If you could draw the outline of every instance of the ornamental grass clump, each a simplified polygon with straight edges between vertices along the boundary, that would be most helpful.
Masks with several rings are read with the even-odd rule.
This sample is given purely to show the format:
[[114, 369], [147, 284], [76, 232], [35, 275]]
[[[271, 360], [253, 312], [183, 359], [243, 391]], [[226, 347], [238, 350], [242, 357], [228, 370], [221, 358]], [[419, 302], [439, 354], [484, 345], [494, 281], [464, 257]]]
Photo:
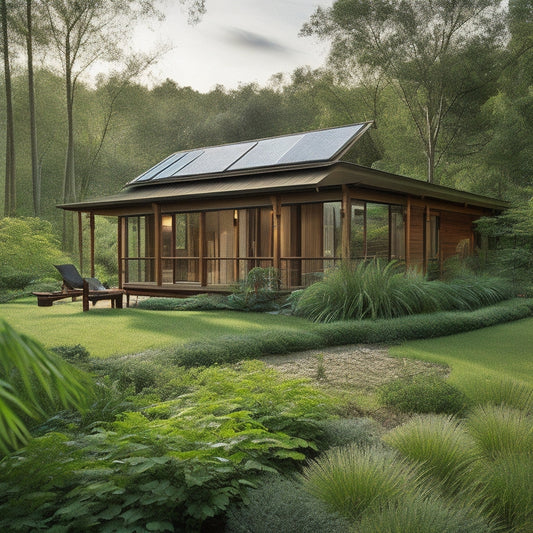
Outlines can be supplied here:
[[325, 502], [330, 509], [350, 519], [356, 519], [367, 509], [387, 503], [416, 490], [417, 482], [413, 471], [406, 463], [399, 460], [397, 456], [389, 451], [379, 448], [362, 449], [355, 445], [331, 449], [303, 470], [303, 487], [313, 496]]
[[421, 273], [414, 270], [406, 271], [400, 263], [393, 261], [388, 263], [376, 260], [349, 266], [344, 264], [328, 273], [323, 280], [308, 287], [300, 296], [295, 309], [295, 313], [317, 322], [328, 322], [353, 319], [387, 319], [414, 314], [453, 310], [471, 310], [490, 305], [511, 297], [509, 284], [499, 279], [473, 276], [445, 282], [441, 281], [428, 281]]
[[426, 479], [439, 481], [452, 493], [456, 492], [462, 475], [469, 469], [476, 456], [474, 452], [472, 439], [468, 435], [460, 422], [452, 417], [438, 416], [418, 416], [407, 423], [394, 429], [384, 437], [384, 441], [418, 466], [419, 470]]
[[482, 405], [487, 404], [496, 406], [503, 405], [524, 411], [529, 414], [533, 414], [533, 389], [529, 384], [513, 379], [506, 379], [497, 381], [487, 381], [477, 384], [475, 392], [476, 402]]
[[491, 533], [497, 529], [485, 518], [473, 509], [465, 505], [450, 505], [437, 497], [419, 498], [409, 498], [398, 503], [393, 503], [369, 513], [365, 513], [360, 522], [357, 529], [357, 533]]
[[466, 428], [475, 441], [478, 452], [481, 456], [490, 459], [496, 459], [502, 455], [528, 453], [533, 457], [533, 417], [519, 410], [500, 405], [501, 406], [481, 406], [474, 409], [466, 419]]
[[526, 532], [533, 531], [533, 493], [532, 489], [533, 471], [533, 459], [531, 453], [503, 455], [492, 461], [483, 460], [476, 464], [471, 473], [471, 486], [468, 498], [476, 505], [485, 510], [487, 514], [497, 520], [504, 525], [505, 529], [515, 532]]

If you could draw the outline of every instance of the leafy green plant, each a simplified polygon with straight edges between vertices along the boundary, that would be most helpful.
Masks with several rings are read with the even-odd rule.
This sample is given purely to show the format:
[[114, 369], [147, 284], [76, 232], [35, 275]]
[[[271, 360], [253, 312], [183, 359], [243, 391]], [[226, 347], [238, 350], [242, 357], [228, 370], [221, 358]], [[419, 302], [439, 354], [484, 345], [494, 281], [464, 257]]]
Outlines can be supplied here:
[[248, 272], [246, 279], [240, 283], [234, 288], [233, 292], [227, 299], [227, 305], [228, 309], [255, 311], [267, 311], [276, 309], [279, 307], [276, 301], [279, 296], [279, 274], [276, 268], [267, 268], [255, 267]]
[[[216, 368], [175, 371], [188, 386], [188, 391], [166, 402], [154, 401], [154, 396], [141, 394], [135, 397], [136, 410], [126, 410], [114, 401], [124, 399], [119, 394], [108, 398], [112, 405], [96, 407], [97, 414], [78, 421], [64, 414], [62, 427], [58, 418], [47, 426], [52, 431], [32, 440], [28, 447], [0, 463], [0, 528], [21, 532], [31, 528], [67, 527], [87, 531], [118, 530], [175, 530], [198, 531], [205, 522], [224, 513], [233, 502], [241, 502], [259, 474], [293, 469], [305, 459], [307, 453], [315, 455], [320, 429], [316, 421], [327, 416], [334, 406], [328, 397], [299, 380], [279, 380], [275, 372], [256, 362], [234, 369]], [[93, 427], [89, 434], [82, 430]]]
[[357, 519], [367, 509], [396, 499], [405, 494], [413, 492], [416, 488], [416, 479], [412, 470], [389, 451], [379, 448], [363, 449], [353, 445], [329, 450], [303, 470], [303, 485], [309, 493], [325, 502], [329, 508], [350, 519]]
[[44, 350], [42, 346], [28, 337], [20, 335], [5, 322], [0, 322], [0, 452], [6, 453], [28, 442], [30, 436], [26, 422], [27, 418], [41, 419], [55, 407], [60, 406], [82, 409], [86, 404], [90, 385], [88, 380], [80, 373], [59, 358]]
[[402, 412], [413, 413], [440, 413], [455, 414], [464, 410], [467, 405], [467, 398], [463, 392], [440, 377], [429, 375], [396, 380], [382, 385], [379, 390], [380, 400], [386, 405], [397, 409]]
[[86, 364], [89, 362], [90, 354], [88, 350], [83, 346], [77, 344], [75, 345], [67, 345], [59, 346], [51, 348], [51, 351], [55, 353], [70, 363], [75, 364]]
[[344, 533], [350, 530], [350, 523], [340, 516], [329, 511], [322, 502], [305, 492], [296, 480], [284, 478], [280, 476], [264, 476], [258, 480], [258, 488], [250, 490], [246, 496], [246, 504], [231, 507], [227, 514], [227, 523], [225, 531], [229, 533], [267, 533], [287, 531], [300, 532], [313, 532]]

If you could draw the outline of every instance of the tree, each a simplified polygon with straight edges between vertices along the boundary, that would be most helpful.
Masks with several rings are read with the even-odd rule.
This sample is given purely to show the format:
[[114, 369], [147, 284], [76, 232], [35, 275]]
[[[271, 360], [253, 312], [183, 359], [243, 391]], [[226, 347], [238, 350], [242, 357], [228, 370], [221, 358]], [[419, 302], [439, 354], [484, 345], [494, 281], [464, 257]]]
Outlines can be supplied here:
[[13, 217], [16, 213], [16, 183], [15, 160], [15, 150], [14, 127], [12, 97], [11, 75], [9, 51], [7, 0], [0, 0], [0, 20], [2, 35], [3, 56], [6, 104], [6, 163], [5, 186], [5, 194], [4, 215]]
[[415, 0], [337, 0], [330, 9], [319, 8], [302, 29], [302, 35], [313, 35], [332, 42], [329, 62], [347, 77], [356, 77], [362, 69], [384, 76], [395, 89], [406, 107], [413, 122], [427, 162], [427, 181], [436, 182], [435, 171], [444, 154], [453, 146], [457, 146], [462, 129], [468, 125], [467, 116], [490, 96], [499, 72], [499, 53], [502, 40], [505, 36], [505, 26], [502, 16], [502, 0], [434, 0], [426, 2]]
[[89, 382], [76, 370], [58, 357], [49, 353], [39, 344], [28, 337], [20, 335], [5, 322], [0, 322], [0, 453], [6, 454], [26, 443], [30, 437], [25, 419], [31, 418], [40, 419], [51, 412], [51, 407], [59, 405], [68, 408], [84, 409], [89, 391]]
[[[81, 75], [98, 61], [114, 62], [121, 58], [122, 52], [120, 45], [125, 42], [127, 34], [135, 20], [140, 16], [149, 16], [157, 13], [152, 3], [139, 0], [118, 0], [111, 2], [103, 0], [81, 0], [74, 2], [66, 2], [62, 0], [48, 0], [45, 5], [47, 20], [53, 46], [62, 65], [65, 87], [67, 124], [67, 144], [63, 185], [63, 203], [75, 202], [78, 195], [75, 168], [75, 151], [74, 106], [77, 84]], [[73, 237], [72, 224], [67, 221], [69, 215], [65, 213], [63, 227], [63, 244], [69, 249], [73, 248]]]
[[27, 58], [28, 80], [28, 98], [30, 118], [30, 132], [31, 154], [33, 204], [33, 212], [34, 216], [40, 216], [41, 181], [37, 135], [35, 101], [35, 91], [33, 61], [33, 17], [32, 8], [33, 0], [26, 0], [26, 44]]

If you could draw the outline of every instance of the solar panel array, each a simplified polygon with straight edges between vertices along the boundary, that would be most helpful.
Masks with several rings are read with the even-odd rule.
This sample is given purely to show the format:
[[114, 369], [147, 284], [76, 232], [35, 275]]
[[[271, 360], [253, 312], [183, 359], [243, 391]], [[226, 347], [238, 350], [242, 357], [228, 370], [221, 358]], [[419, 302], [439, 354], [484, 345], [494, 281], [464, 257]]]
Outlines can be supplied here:
[[193, 176], [197, 177], [235, 171], [243, 171], [256, 169], [331, 161], [351, 143], [357, 135], [369, 127], [369, 122], [330, 129], [245, 142], [230, 144], [174, 153], [135, 179], [129, 184], [140, 184], [168, 179], [177, 180]]

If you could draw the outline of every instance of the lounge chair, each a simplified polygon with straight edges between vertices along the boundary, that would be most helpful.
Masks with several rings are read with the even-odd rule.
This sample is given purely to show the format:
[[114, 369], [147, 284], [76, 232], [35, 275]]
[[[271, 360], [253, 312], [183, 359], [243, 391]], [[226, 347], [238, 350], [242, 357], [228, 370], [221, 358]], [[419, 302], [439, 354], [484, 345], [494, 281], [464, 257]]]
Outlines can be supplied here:
[[122, 308], [122, 303], [123, 291], [120, 289], [108, 289], [96, 278], [82, 278], [75, 266], [71, 264], [65, 264], [61, 265], [54, 265], [61, 275], [63, 280], [62, 291], [58, 292], [36, 292], [32, 293], [38, 298], [38, 306], [51, 306], [54, 301], [71, 297], [74, 301], [78, 296], [82, 296], [83, 300], [83, 310], [88, 311], [90, 301], [94, 306], [97, 301], [107, 299], [111, 301], [112, 307]]

